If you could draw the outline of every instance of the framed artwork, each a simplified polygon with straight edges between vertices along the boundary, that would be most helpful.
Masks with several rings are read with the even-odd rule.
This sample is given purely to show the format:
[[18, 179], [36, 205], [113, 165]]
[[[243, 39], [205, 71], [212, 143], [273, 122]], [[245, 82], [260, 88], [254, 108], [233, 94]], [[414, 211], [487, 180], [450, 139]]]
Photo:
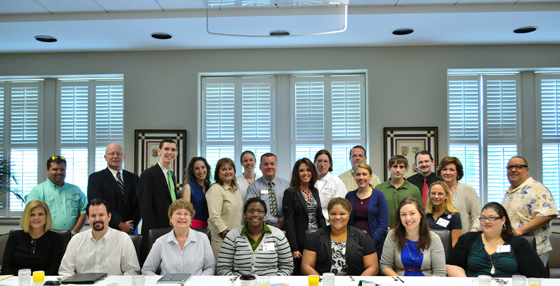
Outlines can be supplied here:
[[183, 171], [186, 167], [186, 160], [187, 156], [186, 151], [186, 130], [135, 130], [135, 161], [135, 173], [139, 175], [145, 170], [155, 165], [159, 160], [159, 153], [158, 155], [159, 144], [163, 139], [168, 138], [175, 140], [177, 143], [177, 147], [178, 155], [173, 162], [172, 166], [172, 170], [177, 178], [177, 182], [181, 188], [183, 181]]
[[417, 171], [414, 165], [415, 161], [415, 154], [422, 150], [428, 150], [433, 156], [435, 163], [433, 167], [435, 172], [438, 161], [438, 127], [386, 127], [383, 129], [384, 143], [384, 167], [385, 181], [388, 180], [390, 175], [387, 167], [390, 158], [395, 155], [403, 155], [408, 159], [409, 167], [404, 176], [406, 179], [417, 172]]

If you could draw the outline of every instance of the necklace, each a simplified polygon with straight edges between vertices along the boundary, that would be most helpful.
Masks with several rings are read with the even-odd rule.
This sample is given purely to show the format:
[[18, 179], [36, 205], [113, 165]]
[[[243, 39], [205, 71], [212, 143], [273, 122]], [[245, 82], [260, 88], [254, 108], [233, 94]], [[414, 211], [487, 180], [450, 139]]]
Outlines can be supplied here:
[[302, 193], [304, 194], [308, 201], [312, 200], [311, 199], [311, 193], [309, 189], [305, 190], [301, 189]]
[[[495, 274], [494, 260], [493, 262], [491, 255], [489, 253], [489, 259], [491, 263], [492, 266], [490, 272], [492, 275]], [[497, 261], [498, 254], [496, 254], [496, 259]]]
[[409, 248], [409, 245], [412, 246], [409, 242], [408, 239], [405, 244], [407, 250], [409, 254], [412, 259], [417, 260], [422, 256], [422, 253], [419, 254], [418, 257], [414, 258]]

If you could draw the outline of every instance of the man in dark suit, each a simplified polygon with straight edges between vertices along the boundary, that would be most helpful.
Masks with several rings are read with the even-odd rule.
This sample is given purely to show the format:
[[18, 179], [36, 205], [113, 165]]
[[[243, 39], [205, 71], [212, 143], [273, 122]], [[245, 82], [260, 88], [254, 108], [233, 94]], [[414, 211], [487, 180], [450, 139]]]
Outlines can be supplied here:
[[177, 193], [175, 174], [173, 174], [171, 164], [178, 154], [176, 142], [171, 139], [165, 139], [160, 142], [158, 152], [160, 159], [158, 163], [142, 172], [140, 177], [138, 193], [140, 212], [143, 220], [141, 233], [148, 236], [148, 231], [153, 228], [160, 228], [169, 227], [168, 208], [173, 201], [180, 198]]
[[107, 146], [104, 157], [107, 162], [107, 168], [91, 174], [88, 181], [88, 200], [91, 201], [96, 198], [104, 199], [109, 204], [111, 211], [111, 219], [108, 225], [112, 228], [120, 230], [126, 233], [133, 233], [139, 221], [139, 209], [137, 192], [139, 180], [139, 176], [121, 168], [126, 157], [122, 146], [117, 143], [112, 143]]
[[430, 152], [426, 150], [422, 150], [415, 154], [415, 165], [418, 170], [418, 173], [407, 178], [408, 181], [414, 185], [420, 190], [422, 199], [425, 206], [430, 196], [429, 193], [429, 186], [436, 181], [440, 180], [437, 176], [432, 170], [432, 166], [436, 163], [435, 162]]

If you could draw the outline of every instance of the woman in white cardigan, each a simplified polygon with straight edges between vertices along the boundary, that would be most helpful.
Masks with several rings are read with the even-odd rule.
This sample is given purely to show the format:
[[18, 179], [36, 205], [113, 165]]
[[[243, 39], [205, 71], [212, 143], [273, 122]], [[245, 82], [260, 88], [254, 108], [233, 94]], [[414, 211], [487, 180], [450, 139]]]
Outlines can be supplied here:
[[397, 226], [389, 232], [385, 241], [380, 263], [380, 269], [383, 275], [388, 276], [433, 276], [446, 277], [445, 259], [445, 255], [442, 243], [438, 235], [430, 231], [425, 213], [419, 202], [415, 198], [407, 197], [401, 201], [397, 209], [395, 221]]

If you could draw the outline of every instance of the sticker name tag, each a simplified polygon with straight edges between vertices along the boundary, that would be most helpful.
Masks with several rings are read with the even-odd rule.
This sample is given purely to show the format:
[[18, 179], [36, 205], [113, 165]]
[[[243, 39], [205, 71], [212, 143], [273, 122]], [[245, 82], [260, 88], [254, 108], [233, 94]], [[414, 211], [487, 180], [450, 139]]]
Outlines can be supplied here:
[[271, 252], [275, 251], [274, 243], [270, 243], [262, 242], [263, 247], [263, 251], [268, 252], [270, 251]]
[[450, 222], [450, 221], [445, 219], [439, 218], [438, 219], [436, 222], [436, 224], [441, 226], [443, 227], [447, 227]]
[[261, 195], [268, 195], [268, 190], [261, 190]]
[[497, 246], [497, 248], [496, 252], [499, 253], [507, 253], [511, 251], [511, 245], [501, 245], [501, 244]]

